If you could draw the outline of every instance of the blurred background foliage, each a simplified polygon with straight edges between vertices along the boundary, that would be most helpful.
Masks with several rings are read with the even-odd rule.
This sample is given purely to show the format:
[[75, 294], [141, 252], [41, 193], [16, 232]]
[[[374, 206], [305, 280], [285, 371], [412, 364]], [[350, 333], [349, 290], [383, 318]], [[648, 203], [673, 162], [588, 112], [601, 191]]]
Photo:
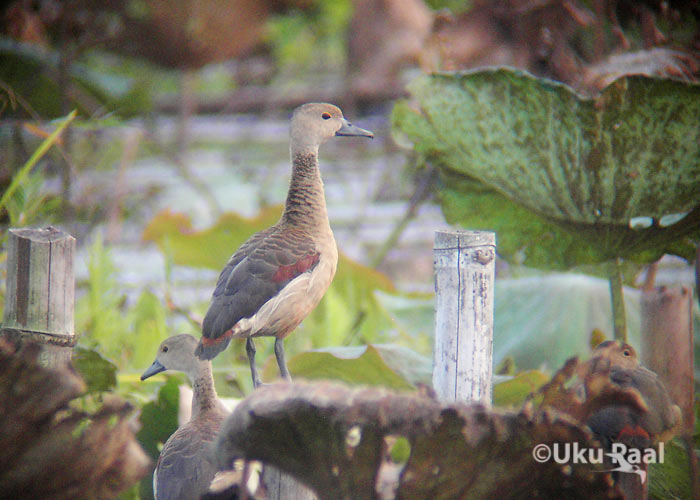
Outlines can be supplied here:
[[[465, 76], [413, 76], [438, 70], [463, 70], [485, 65], [508, 65], [570, 86], [540, 86], [537, 78], [485, 74], [488, 89], [516, 80], [537, 107], [545, 100], [589, 99], [613, 80], [627, 73], [681, 81], [693, 93], [700, 64], [698, 2], [569, 1], [363, 0], [133, 0], [13, 1], [0, 6], [0, 219], [3, 241], [8, 227], [56, 224], [78, 238], [75, 327], [81, 338], [75, 361], [91, 393], [118, 392], [140, 409], [141, 442], [153, 458], [176, 425], [183, 376], [162, 374], [142, 383], [137, 376], [150, 365], [159, 343], [170, 334], [190, 333], [196, 336], [219, 270], [242, 241], [278, 219], [288, 180], [287, 118], [291, 109], [304, 101], [326, 100], [338, 103], [350, 117], [377, 132], [373, 144], [328, 144], [321, 153], [329, 207], [341, 254], [337, 276], [321, 305], [286, 342], [293, 377], [334, 378], [353, 384], [381, 385], [403, 390], [430, 384], [433, 336], [432, 231], [454, 223], [498, 230], [499, 254], [495, 320], [496, 405], [517, 408], [568, 356], [588, 354], [594, 330], [598, 341], [612, 334], [609, 286], [588, 245], [540, 211], [536, 217], [526, 210], [539, 195], [518, 197], [494, 184], [477, 153], [481, 132], [497, 130], [502, 117], [515, 117], [505, 100], [486, 99]], [[222, 397], [238, 399], [252, 390], [243, 343], [236, 342], [214, 362], [217, 389]], [[641, 264], [622, 262], [628, 334], [633, 345], [639, 343]], [[656, 281], [693, 287], [687, 262], [665, 257]], [[673, 249], [668, 240], [653, 249], [679, 253], [688, 259], [699, 233], [690, 231]], [[266, 380], [276, 377], [271, 341], [262, 340], [257, 345]], [[669, 472], [652, 478], [664, 494], [684, 496]], [[122, 498], [151, 498], [149, 477]], [[519, 124], [538, 135], [543, 122]], [[689, 158], [683, 169], [696, 174], [698, 161]], [[700, 331], [700, 311], [693, 303], [695, 331]]]

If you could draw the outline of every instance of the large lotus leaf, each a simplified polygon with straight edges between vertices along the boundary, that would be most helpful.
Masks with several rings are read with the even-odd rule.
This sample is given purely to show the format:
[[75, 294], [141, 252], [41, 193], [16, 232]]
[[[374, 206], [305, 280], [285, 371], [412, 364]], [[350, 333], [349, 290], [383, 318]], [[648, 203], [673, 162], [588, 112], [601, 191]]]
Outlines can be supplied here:
[[[590, 273], [590, 266], [609, 259], [604, 245], [599, 245], [599, 238], [589, 238], [571, 231], [547, 218], [534, 213], [474, 179], [468, 178], [452, 171], [446, 170], [441, 172], [441, 187], [438, 195], [446, 220], [452, 224], [458, 224], [469, 229], [497, 230], [498, 255], [515, 264], [554, 270], [568, 270], [578, 266], [586, 266], [586, 271]], [[696, 245], [688, 237], [673, 241], [669, 241], [664, 245], [626, 255], [630, 259], [622, 263], [623, 275], [633, 277], [638, 273], [641, 264], [656, 261], [666, 252], [687, 258], [691, 256]]]
[[[393, 344], [373, 344], [375, 345], [325, 348], [302, 353], [293, 357], [288, 364], [294, 379], [321, 380], [336, 380], [350, 385], [369, 386], [380, 386], [391, 389], [402, 390], [414, 388], [419, 384], [431, 387], [433, 362], [431, 358], [420, 354], [406, 347]], [[550, 376], [540, 370], [526, 370], [514, 376], [497, 376], [494, 382], [493, 404], [498, 407], [520, 407], [528, 396], [549, 380]], [[274, 380], [277, 375], [277, 365], [271, 357], [265, 365], [264, 380]]]
[[392, 322], [394, 329], [399, 333], [400, 338], [396, 340], [406, 345], [410, 345], [413, 350], [424, 355], [432, 355], [433, 350], [435, 321], [434, 314], [434, 295], [426, 293], [396, 294], [387, 293], [377, 290], [374, 294], [375, 298]]
[[[494, 340], [493, 351], [494, 365], [498, 366], [508, 357], [512, 358], [518, 370], [551, 369], [562, 364], [572, 355], [587, 356], [590, 352], [589, 337], [596, 328], [611, 336], [611, 304], [609, 294], [609, 283], [604, 279], [573, 273], [554, 273], [543, 276], [537, 275], [517, 278], [499, 279], [495, 281]], [[628, 325], [629, 342], [639, 348], [640, 320], [639, 291], [625, 287], [624, 291]], [[430, 301], [414, 302], [416, 323], [428, 325], [434, 320], [434, 303]], [[434, 325], [425, 327], [433, 331]]]
[[[389, 384], [397, 376], [402, 382], [394, 387], [398, 389], [419, 383], [426, 385], [431, 385], [432, 377], [432, 359], [403, 346], [392, 344], [374, 344], [365, 346], [335, 347], [320, 349], [312, 352], [302, 353], [290, 362], [290, 366], [293, 372], [304, 378], [315, 379], [323, 378], [340, 380], [351, 384], [382, 385], [386, 387], [391, 387], [393, 383]], [[375, 364], [391, 371], [392, 375], [384, 380], [362, 380], [367, 378], [367, 371], [362, 365]], [[328, 365], [335, 364], [340, 376], [329, 376], [333, 370], [320, 361], [330, 361]], [[353, 368], [354, 373], [347, 372], [340, 367], [343, 363]]]
[[[432, 385], [432, 359], [405, 347], [391, 344], [377, 344], [365, 346], [339, 347], [326, 348], [299, 354], [290, 360], [289, 368], [294, 377], [312, 380], [337, 380], [351, 385], [372, 386], [381, 386], [392, 389], [408, 389], [422, 383], [428, 387]], [[493, 404], [498, 407], [520, 407], [528, 396], [549, 380], [549, 375], [539, 370], [528, 370], [511, 377], [497, 377], [494, 381]], [[277, 368], [275, 363], [268, 363], [265, 370], [274, 378]]]
[[449, 223], [476, 230], [497, 230], [498, 255], [512, 263], [540, 268], [565, 270], [575, 266], [595, 263], [604, 258], [598, 247], [591, 241], [585, 239], [530, 211], [477, 181], [449, 170], [440, 173], [441, 185], [438, 196], [446, 219]]
[[516, 375], [502, 382], [494, 384], [493, 391], [493, 402], [496, 407], [521, 407], [529, 395], [534, 392], [551, 379], [547, 374], [539, 370], [527, 370]]
[[117, 385], [117, 366], [113, 363], [104, 357], [96, 350], [80, 346], [76, 346], [73, 351], [73, 364], [84, 380], [86, 384], [88, 393], [110, 391], [115, 389]]
[[[289, 368], [294, 377], [312, 380], [338, 380], [352, 385], [379, 386], [400, 390], [409, 390], [413, 388], [410, 382], [429, 380], [432, 367], [431, 361], [407, 349], [393, 346], [369, 345], [328, 349], [302, 353], [292, 358], [289, 363]], [[396, 356], [398, 350], [405, 356], [404, 361], [409, 360], [413, 362], [413, 369], [408, 368], [402, 361], [400, 356]]]
[[[616, 256], [651, 261], [666, 251], [690, 258], [690, 246], [682, 244], [687, 236], [700, 236], [700, 102], [700, 85], [635, 76], [619, 79], [594, 98], [581, 97], [568, 87], [512, 70], [500, 69], [466, 73], [443, 73], [419, 77], [408, 87], [419, 108], [414, 110], [405, 100], [396, 106], [393, 117], [394, 129], [407, 135], [422, 156], [439, 167], [450, 182], [444, 183], [445, 189], [456, 189], [455, 177], [478, 183], [494, 200], [509, 200], [514, 210], [521, 212], [518, 222], [533, 236], [527, 214], [536, 214], [535, 224], [563, 227], [586, 244], [565, 259], [578, 262], [581, 253], [583, 262], [608, 260]], [[467, 182], [466, 201], [456, 207], [454, 194], [440, 197], [444, 207], [456, 221], [480, 215], [484, 225], [500, 232], [503, 222], [501, 213], [494, 216], [471, 198], [475, 187]], [[556, 259], [551, 263], [539, 261], [530, 263], [544, 267], [563, 267], [564, 263]], [[557, 239], [561, 231], [551, 231], [551, 237]]]
[[281, 207], [275, 206], [265, 209], [254, 218], [247, 218], [231, 213], [223, 214], [214, 226], [203, 230], [195, 230], [189, 216], [165, 210], [157, 214], [149, 223], [143, 233], [143, 240], [157, 243], [163, 252], [171, 256], [175, 264], [221, 270], [230, 256], [249, 236], [277, 222], [281, 212]]
[[[688, 458], [688, 454], [685, 446], [680, 438], [677, 438], [664, 444], [664, 461], [656, 464], [651, 464], [649, 468], [649, 486], [650, 498], [692, 498], [692, 487], [691, 483], [692, 475]], [[696, 447], [694, 452], [698, 453], [700, 450]]]

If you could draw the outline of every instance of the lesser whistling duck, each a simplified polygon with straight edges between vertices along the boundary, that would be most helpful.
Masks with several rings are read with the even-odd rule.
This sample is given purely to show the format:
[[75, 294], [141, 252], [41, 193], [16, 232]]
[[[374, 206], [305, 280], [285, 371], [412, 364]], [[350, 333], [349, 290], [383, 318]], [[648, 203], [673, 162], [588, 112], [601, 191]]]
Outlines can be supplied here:
[[202, 359], [212, 359], [226, 348], [232, 338], [246, 338], [246, 348], [254, 386], [262, 384], [255, 365], [255, 346], [252, 337], [271, 336], [276, 337], [274, 349], [281, 376], [290, 379], [284, 357], [283, 341], [320, 302], [335, 274], [337, 263], [337, 248], [329, 223], [323, 186], [318, 165], [318, 150], [321, 143], [334, 136], [355, 136], [373, 138], [373, 133], [348, 123], [337, 106], [324, 103], [308, 103], [297, 108], [292, 116], [290, 134], [290, 151], [293, 168], [289, 189], [283, 214], [277, 224], [252, 236], [231, 257], [221, 273], [213, 293], [213, 298], [203, 322], [203, 334], [195, 354]]
[[584, 379], [587, 393], [601, 390], [597, 386], [601, 375], [614, 386], [624, 389], [637, 389], [642, 400], [640, 404], [643, 408], [635, 409], [633, 405], [623, 405], [609, 404], [591, 415], [587, 423], [594, 432], [607, 446], [619, 439], [626, 439], [644, 449], [659, 441], [665, 441], [678, 431], [682, 419], [680, 408], [673, 403], [665, 386], [657, 374], [640, 364], [636, 351], [631, 345], [617, 341], [605, 341], [598, 345], [594, 351], [592, 358], [583, 365], [579, 376]]
[[213, 454], [212, 444], [225, 418], [229, 412], [218, 398], [215, 390], [210, 361], [198, 359], [194, 354], [198, 339], [190, 335], [184, 334], [171, 337], [161, 343], [155, 361], [141, 376], [141, 381], [165, 370], [177, 370], [187, 374], [193, 387], [192, 414], [190, 421], [177, 429], [165, 443], [159, 456], [153, 478], [153, 488], [155, 500], [190, 500], [199, 499], [202, 494], [206, 492], [217, 470]]

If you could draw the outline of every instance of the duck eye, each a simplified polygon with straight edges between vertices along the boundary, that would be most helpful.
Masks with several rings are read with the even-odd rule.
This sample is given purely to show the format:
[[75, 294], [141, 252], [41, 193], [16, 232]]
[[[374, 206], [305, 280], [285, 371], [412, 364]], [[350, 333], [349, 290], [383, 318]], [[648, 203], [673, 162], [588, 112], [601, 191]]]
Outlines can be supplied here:
[[162, 351], [162, 352], [166, 353], [164, 352], [168, 352], [168, 346], [163, 346]]
[[327, 120], [331, 118], [331, 114], [327, 112], [325, 112], [321, 115], [324, 120]]
[[625, 349], [623, 352], [623, 355], [627, 357], [628, 357], [632, 354], [631, 353], [629, 349]]

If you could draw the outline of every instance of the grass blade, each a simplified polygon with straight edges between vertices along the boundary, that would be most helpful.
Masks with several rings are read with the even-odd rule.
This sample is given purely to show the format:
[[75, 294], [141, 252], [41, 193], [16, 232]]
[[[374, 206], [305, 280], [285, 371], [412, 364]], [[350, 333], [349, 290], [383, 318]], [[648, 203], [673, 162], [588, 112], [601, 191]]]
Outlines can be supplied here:
[[27, 176], [33, 167], [46, 153], [58, 139], [65, 128], [73, 121], [77, 114], [75, 109], [61, 122], [54, 132], [49, 135], [34, 152], [28, 160], [14, 176], [9, 186], [0, 199], [0, 210], [4, 209], [8, 201]]

